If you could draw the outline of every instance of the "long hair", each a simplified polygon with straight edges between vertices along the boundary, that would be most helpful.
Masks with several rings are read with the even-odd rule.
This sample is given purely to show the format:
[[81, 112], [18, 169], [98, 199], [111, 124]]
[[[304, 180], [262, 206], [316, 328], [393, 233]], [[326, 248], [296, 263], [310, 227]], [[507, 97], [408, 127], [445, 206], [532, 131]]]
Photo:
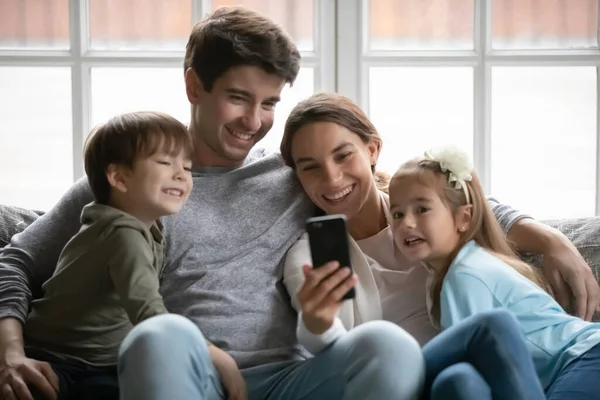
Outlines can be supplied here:
[[[471, 172], [472, 180], [465, 182], [469, 193], [472, 206], [471, 222], [468, 230], [461, 234], [460, 242], [456, 252], [466, 243], [473, 240], [479, 245], [503, 261], [522, 275], [552, 295], [550, 287], [538, 270], [519, 259], [506, 237], [485, 197], [483, 189], [476, 173]], [[442, 201], [454, 215], [459, 207], [467, 205], [467, 199], [463, 189], [456, 189], [453, 184], [449, 183], [449, 172], [443, 172], [438, 162], [423, 158], [417, 158], [404, 163], [392, 178], [390, 183], [391, 187], [400, 179], [408, 177], [416, 178], [421, 183], [435, 189]], [[440, 314], [440, 296], [442, 284], [447, 270], [439, 272], [433, 290], [433, 307], [432, 314], [439, 322]]]

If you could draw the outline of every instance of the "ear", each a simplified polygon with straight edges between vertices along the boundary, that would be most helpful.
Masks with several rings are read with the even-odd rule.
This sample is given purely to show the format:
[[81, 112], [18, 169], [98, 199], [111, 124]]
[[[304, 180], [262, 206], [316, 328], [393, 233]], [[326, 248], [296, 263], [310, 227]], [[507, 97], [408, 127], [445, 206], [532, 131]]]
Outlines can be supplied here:
[[459, 207], [456, 211], [455, 218], [455, 225], [458, 232], [461, 233], [467, 232], [470, 228], [472, 220], [472, 215], [473, 205], [469, 204], [465, 205]]
[[378, 137], [372, 137], [369, 142], [367, 146], [369, 153], [370, 161], [371, 165], [375, 165], [377, 163], [381, 148], [381, 139]]
[[128, 188], [128, 184], [129, 170], [122, 166], [114, 164], [110, 164], [106, 171], [106, 176], [109, 183], [112, 189], [123, 193], [127, 192]]
[[204, 90], [201, 82], [192, 68], [188, 68], [185, 72], [184, 78], [185, 80], [186, 91], [187, 97], [190, 103], [194, 105], [198, 104], [199, 100], [200, 93]]

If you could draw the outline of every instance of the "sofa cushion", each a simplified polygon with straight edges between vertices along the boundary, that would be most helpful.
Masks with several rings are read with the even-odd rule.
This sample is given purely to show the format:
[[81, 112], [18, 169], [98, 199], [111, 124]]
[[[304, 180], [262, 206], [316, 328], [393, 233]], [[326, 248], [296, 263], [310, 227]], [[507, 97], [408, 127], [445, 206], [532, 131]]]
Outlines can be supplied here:
[[12, 236], [22, 231], [42, 214], [42, 212], [25, 209], [11, 206], [0, 205], [0, 249], [9, 243]]

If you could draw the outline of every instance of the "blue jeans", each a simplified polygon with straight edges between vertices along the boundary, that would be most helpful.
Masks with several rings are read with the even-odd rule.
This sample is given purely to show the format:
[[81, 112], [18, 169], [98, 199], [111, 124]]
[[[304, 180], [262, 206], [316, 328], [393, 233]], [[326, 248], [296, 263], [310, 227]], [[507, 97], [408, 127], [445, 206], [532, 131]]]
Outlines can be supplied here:
[[[383, 321], [373, 321], [354, 328], [318, 355], [308, 360], [283, 362], [264, 365], [242, 370], [250, 400], [326, 399], [331, 400], [341, 399], [348, 400], [414, 399], [419, 396], [424, 378], [424, 360], [418, 343], [406, 332], [394, 324]], [[126, 338], [121, 347], [119, 361], [120, 400], [197, 400], [226, 398], [217, 372], [212, 364], [204, 338], [197, 326], [184, 317], [172, 314], [166, 314], [151, 318], [137, 325]]]
[[507, 311], [499, 309], [472, 316], [439, 334], [424, 346], [423, 351], [426, 363], [426, 376], [423, 397], [434, 399], [482, 400], [486, 399], [503, 400], [530, 400], [545, 399], [544, 392], [538, 379], [532, 359], [526, 345], [524, 335], [515, 317]]
[[564, 399], [575, 400], [597, 400], [600, 396], [600, 345], [596, 345], [578, 358], [566, 366], [554, 381], [547, 389], [546, 394], [548, 400], [560, 400]]
[[[26, 356], [36, 360], [48, 362], [57, 376], [59, 381], [59, 392], [56, 400], [118, 400], [119, 393], [116, 367], [93, 367], [82, 362], [72, 361], [67, 361], [41, 350], [28, 347], [26, 350]], [[46, 398], [31, 384], [29, 388], [32, 394], [33, 400], [45, 400]]]

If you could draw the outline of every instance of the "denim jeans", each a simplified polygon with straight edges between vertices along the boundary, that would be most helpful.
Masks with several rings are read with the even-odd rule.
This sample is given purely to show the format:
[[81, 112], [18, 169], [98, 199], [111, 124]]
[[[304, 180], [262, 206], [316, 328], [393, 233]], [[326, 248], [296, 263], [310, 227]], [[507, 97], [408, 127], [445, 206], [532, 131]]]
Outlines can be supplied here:
[[506, 310], [498, 309], [472, 316], [445, 330], [425, 345], [423, 349], [426, 365], [426, 375], [423, 398], [436, 400], [441, 399], [482, 400], [486, 399], [503, 400], [530, 400], [545, 399], [544, 391], [538, 379], [532, 359], [526, 345], [524, 335], [515, 317]]
[[[356, 327], [315, 357], [307, 360], [274, 363], [242, 370], [250, 400], [324, 399], [331, 400], [342, 399], [347, 400], [416, 399], [421, 391], [425, 370], [423, 355], [415, 339], [395, 324], [383, 321], [372, 321]], [[186, 318], [171, 313], [151, 318], [137, 325], [126, 338], [121, 347], [119, 361], [119, 377], [121, 400], [189, 400], [222, 399], [227, 398], [217, 372], [212, 364], [204, 338], [199, 328]]]
[[547, 400], [560, 400], [564, 399], [575, 400], [597, 400], [600, 396], [600, 345], [596, 345], [588, 351], [572, 362], [565, 367], [563, 369], [551, 385], [546, 389]]
[[[59, 381], [59, 392], [56, 400], [119, 400], [119, 393], [116, 367], [92, 367], [82, 362], [72, 361], [66, 361], [41, 350], [30, 348], [26, 348], [26, 356], [36, 360], [48, 362], [58, 377]], [[34, 400], [43, 400], [47, 399], [31, 384], [29, 388], [32, 394]]]

